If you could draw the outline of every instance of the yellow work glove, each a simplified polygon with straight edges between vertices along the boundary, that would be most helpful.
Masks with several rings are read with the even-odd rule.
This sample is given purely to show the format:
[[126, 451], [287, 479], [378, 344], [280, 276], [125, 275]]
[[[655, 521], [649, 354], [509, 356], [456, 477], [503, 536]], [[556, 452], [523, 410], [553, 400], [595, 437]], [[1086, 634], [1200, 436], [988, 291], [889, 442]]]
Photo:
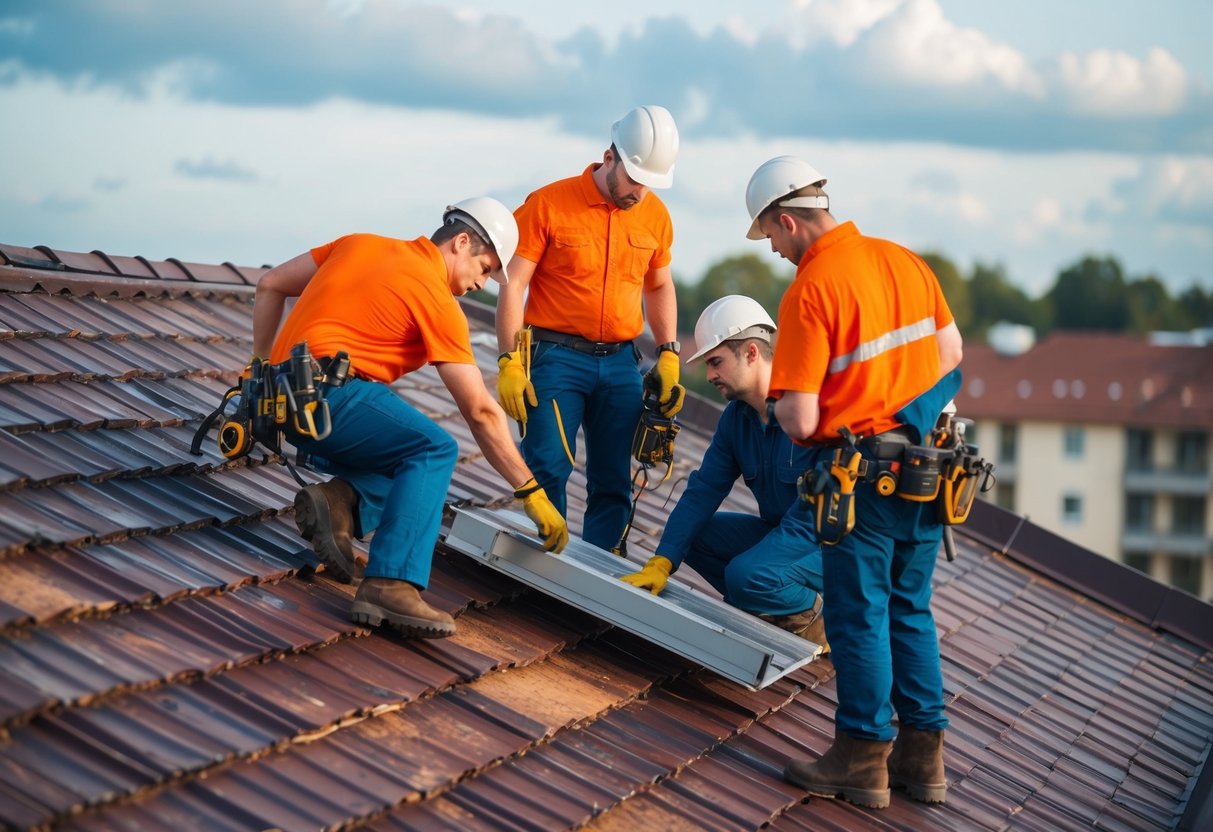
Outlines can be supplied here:
[[672, 417], [680, 411], [683, 405], [686, 388], [679, 384], [679, 356], [670, 349], [660, 352], [656, 363], [645, 377], [645, 390], [657, 396], [659, 412], [666, 417]]
[[558, 554], [563, 550], [569, 538], [566, 520], [558, 511], [533, 477], [513, 492], [516, 498], [522, 499], [525, 513], [535, 523], [540, 536], [544, 538], [546, 549]]
[[534, 408], [538, 404], [534, 388], [527, 376], [520, 353], [516, 351], [501, 354], [499, 358], [499, 376], [497, 386], [499, 401], [508, 416], [518, 422], [525, 423], [527, 419], [527, 402]]
[[621, 576], [620, 580], [633, 586], [643, 589], [647, 589], [654, 595], [660, 594], [666, 585], [669, 576], [674, 566], [669, 559], [658, 555], [650, 558], [639, 572], [629, 574]]

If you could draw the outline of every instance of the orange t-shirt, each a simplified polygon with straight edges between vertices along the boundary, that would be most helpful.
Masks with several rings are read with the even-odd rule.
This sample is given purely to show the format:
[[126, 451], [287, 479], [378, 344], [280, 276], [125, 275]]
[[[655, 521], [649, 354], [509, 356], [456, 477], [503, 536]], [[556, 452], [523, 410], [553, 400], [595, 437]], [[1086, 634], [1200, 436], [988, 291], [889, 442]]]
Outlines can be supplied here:
[[862, 236], [853, 223], [847, 221], [822, 236], [806, 252], [779, 308], [778, 331], [770, 387], [773, 396], [790, 391], [819, 394], [820, 419], [812, 440], [818, 442], [839, 438], [839, 428], [846, 426], [855, 434], [872, 435], [898, 426], [892, 414], [933, 385], [941, 374], [936, 332], [952, 323], [952, 315], [933, 272], [917, 254], [889, 241]]
[[276, 363], [287, 359], [292, 345], [306, 340], [313, 356], [326, 357], [345, 349], [350, 356], [353, 369], [360, 375], [387, 384], [427, 363], [475, 363], [467, 320], [449, 286], [445, 262], [437, 247], [425, 237], [407, 241], [367, 234], [348, 235], [310, 251], [318, 269], [294, 305], [274, 343], [270, 360]]
[[616, 342], [634, 339], [643, 332], [642, 293], [648, 273], [671, 263], [672, 225], [666, 206], [651, 192], [629, 210], [618, 209], [600, 194], [591, 175], [597, 165], [591, 165], [579, 176], [558, 181], [534, 191], [515, 212], [520, 238], [515, 253], [538, 264], [529, 285], [524, 323], [576, 335], [592, 341]]

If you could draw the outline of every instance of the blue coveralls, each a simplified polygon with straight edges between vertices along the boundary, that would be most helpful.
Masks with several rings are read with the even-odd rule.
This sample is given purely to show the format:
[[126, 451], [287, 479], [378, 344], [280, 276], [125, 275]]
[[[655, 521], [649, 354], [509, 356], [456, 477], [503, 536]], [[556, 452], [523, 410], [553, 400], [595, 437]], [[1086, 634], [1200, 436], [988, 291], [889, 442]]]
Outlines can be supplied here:
[[444, 502], [458, 458], [458, 443], [441, 427], [398, 396], [387, 384], [352, 378], [341, 387], [326, 392], [333, 426], [329, 435], [320, 442], [294, 434], [291, 440], [315, 470], [346, 480], [359, 495], [355, 534], [360, 538], [374, 530], [364, 576], [408, 581], [423, 590], [428, 586], [435, 543], [438, 538]]
[[[752, 614], [787, 615], [811, 609], [823, 585], [822, 552], [804, 503], [798, 498], [796, 481], [809, 465], [812, 449], [795, 446], [773, 419], [764, 425], [751, 405], [736, 400], [725, 408], [699, 469], [690, 476], [687, 487], [670, 516], [656, 553], [669, 559], [676, 566], [685, 561], [721, 593], [725, 601]], [[759, 516], [734, 512], [716, 512], [740, 475], [758, 502]]]
[[584, 425], [586, 463], [587, 501], [581, 537], [588, 543], [609, 550], [618, 545], [631, 510], [631, 443], [642, 412], [642, 377], [638, 369], [639, 352], [628, 342], [612, 354], [597, 356], [563, 344], [538, 340], [532, 350], [531, 377], [539, 406], [529, 409], [526, 434], [521, 441], [521, 452], [537, 481], [562, 516], [568, 517], [566, 487], [576, 459], [578, 429]]

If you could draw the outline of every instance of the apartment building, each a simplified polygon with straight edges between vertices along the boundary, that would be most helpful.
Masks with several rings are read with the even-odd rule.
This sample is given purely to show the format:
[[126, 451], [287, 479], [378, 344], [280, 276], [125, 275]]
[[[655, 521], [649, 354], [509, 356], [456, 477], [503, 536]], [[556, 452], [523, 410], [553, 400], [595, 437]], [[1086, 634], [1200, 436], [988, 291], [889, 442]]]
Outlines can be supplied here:
[[1064, 332], [1051, 334], [1036, 344], [1024, 328], [1005, 327], [992, 330], [989, 344], [965, 344], [963, 389], [956, 399], [959, 414], [976, 421], [972, 437], [987, 459], [996, 463], [997, 485], [983, 497], [1079, 544], [1207, 600], [1213, 599], [1213, 376], [1213, 339], [1208, 331], [1182, 335], [1161, 334], [1152, 337]]

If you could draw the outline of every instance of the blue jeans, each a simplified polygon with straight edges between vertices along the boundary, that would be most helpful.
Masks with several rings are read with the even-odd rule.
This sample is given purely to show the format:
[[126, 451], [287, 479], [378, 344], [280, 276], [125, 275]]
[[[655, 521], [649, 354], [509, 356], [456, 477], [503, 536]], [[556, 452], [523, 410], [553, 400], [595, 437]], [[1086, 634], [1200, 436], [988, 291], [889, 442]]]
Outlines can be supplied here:
[[942, 677], [936, 628], [930, 606], [932, 579], [942, 535], [934, 504], [908, 501], [896, 496], [881, 497], [869, 481], [856, 486], [856, 520], [854, 529], [834, 546], [823, 547], [825, 622], [837, 676], [838, 705], [835, 718], [836, 730], [860, 739], [889, 740], [897, 734], [891, 723], [894, 710], [902, 724], [928, 731], [943, 730], [948, 725], [944, 713]]
[[332, 422], [332, 432], [320, 442], [292, 435], [291, 442], [308, 457], [312, 468], [347, 481], [359, 495], [355, 532], [359, 538], [374, 531], [365, 576], [406, 580], [423, 590], [428, 585], [434, 548], [439, 534], [444, 501], [458, 457], [458, 444], [446, 431], [394, 393], [386, 384], [352, 379], [343, 386], [327, 392]]
[[693, 543], [684, 560], [720, 592], [727, 603], [755, 615], [788, 615], [810, 609], [823, 585], [822, 552], [806, 513], [803, 521], [786, 517], [780, 525], [771, 525], [757, 516], [731, 512], [717, 512], [708, 522]]
[[539, 405], [529, 409], [526, 434], [521, 443], [522, 456], [560, 514], [568, 518], [566, 490], [576, 457], [578, 428], [584, 427], [587, 492], [582, 538], [590, 544], [609, 550], [618, 544], [631, 509], [631, 442], [642, 411], [642, 381], [635, 351], [627, 345], [612, 355], [596, 357], [553, 342], [538, 342], [533, 351], [531, 378]]

